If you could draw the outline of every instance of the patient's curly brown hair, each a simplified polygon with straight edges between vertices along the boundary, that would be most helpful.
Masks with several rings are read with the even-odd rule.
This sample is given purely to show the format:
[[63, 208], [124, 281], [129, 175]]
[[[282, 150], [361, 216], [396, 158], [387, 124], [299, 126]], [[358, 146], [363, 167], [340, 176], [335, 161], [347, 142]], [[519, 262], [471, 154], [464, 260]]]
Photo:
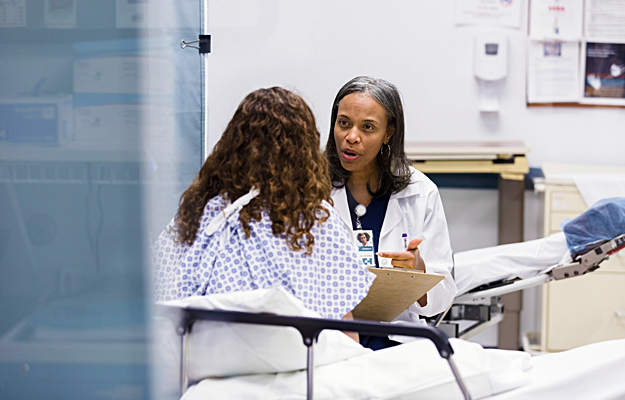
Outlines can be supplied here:
[[194, 181], [181, 197], [176, 219], [177, 242], [191, 245], [195, 240], [205, 206], [211, 198], [220, 195], [231, 201], [243, 196], [254, 186], [260, 190], [260, 194], [240, 211], [240, 221], [248, 239], [251, 233], [249, 220], [260, 220], [262, 211], [266, 211], [271, 218], [273, 235], [285, 234], [287, 243], [291, 249], [298, 251], [305, 247], [307, 254], [311, 254], [314, 242], [311, 230], [316, 221], [326, 221], [330, 211], [321, 204], [323, 200], [330, 202], [331, 184], [329, 178], [327, 161], [320, 151], [320, 138], [313, 113], [301, 97], [280, 87], [253, 91], [242, 101], [218, 143], [205, 162]]

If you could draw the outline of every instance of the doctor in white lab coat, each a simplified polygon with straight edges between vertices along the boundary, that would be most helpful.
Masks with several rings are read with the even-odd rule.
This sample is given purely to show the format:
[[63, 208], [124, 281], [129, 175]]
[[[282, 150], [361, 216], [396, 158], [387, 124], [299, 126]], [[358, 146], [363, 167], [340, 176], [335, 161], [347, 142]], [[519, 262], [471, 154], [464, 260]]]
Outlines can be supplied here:
[[[436, 185], [422, 173], [409, 166], [404, 151], [404, 118], [400, 95], [395, 86], [384, 80], [367, 77], [357, 77], [344, 85], [337, 94], [332, 109], [330, 131], [325, 153], [330, 165], [330, 172], [334, 187], [332, 194], [334, 206], [347, 226], [355, 231], [366, 230], [372, 233], [377, 265], [383, 267], [400, 267], [444, 275], [445, 279], [400, 315], [395, 321], [419, 322], [419, 316], [432, 316], [444, 311], [451, 303], [457, 291], [451, 272], [453, 263], [448, 231], [442, 203]], [[383, 344], [368, 346], [374, 349], [388, 347], [398, 343], [391, 340]]]

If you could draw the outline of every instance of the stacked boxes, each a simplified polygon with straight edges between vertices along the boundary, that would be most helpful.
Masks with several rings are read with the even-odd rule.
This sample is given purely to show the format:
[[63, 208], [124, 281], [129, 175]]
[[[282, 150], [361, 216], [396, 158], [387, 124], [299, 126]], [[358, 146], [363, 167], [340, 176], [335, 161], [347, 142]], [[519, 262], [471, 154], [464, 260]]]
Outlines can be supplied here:
[[[147, 51], [138, 40], [119, 40], [117, 41], [75, 43], [74, 82], [74, 106], [76, 133], [76, 140], [107, 148], [129, 150], [137, 150], [142, 142], [142, 135], [148, 122], [156, 118], [159, 124], [150, 123], [150, 126], [156, 126], [158, 131], [149, 134], [164, 134], [175, 132], [173, 108], [171, 104], [174, 90], [171, 77], [174, 72], [173, 64], [170, 59], [163, 57], [156, 51]], [[149, 84], [155, 81], [163, 83], [159, 85]]]
[[0, 141], [15, 143], [42, 144], [59, 145], [71, 141], [74, 135], [73, 124], [73, 116], [72, 95], [41, 96], [34, 96], [10, 98], [0, 98]]

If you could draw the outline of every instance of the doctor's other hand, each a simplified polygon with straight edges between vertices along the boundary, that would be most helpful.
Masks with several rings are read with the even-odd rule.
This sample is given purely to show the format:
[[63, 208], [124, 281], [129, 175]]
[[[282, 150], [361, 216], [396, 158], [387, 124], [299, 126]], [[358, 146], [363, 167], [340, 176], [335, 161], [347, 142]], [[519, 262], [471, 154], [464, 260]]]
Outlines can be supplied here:
[[381, 257], [392, 259], [391, 263], [394, 267], [419, 270], [425, 273], [425, 264], [420, 254], [418, 247], [424, 239], [414, 239], [409, 242], [407, 250], [402, 252], [378, 252], [377, 255]]

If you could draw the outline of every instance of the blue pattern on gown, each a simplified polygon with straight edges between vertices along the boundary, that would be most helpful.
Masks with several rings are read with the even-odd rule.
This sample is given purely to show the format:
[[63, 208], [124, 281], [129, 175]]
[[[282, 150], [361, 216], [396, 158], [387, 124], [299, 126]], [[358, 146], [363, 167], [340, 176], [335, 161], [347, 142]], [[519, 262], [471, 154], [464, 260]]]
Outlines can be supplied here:
[[336, 212], [327, 202], [323, 204], [330, 212], [329, 218], [322, 224], [317, 222], [311, 231], [315, 238], [313, 253], [307, 256], [304, 250], [295, 252], [288, 247], [284, 235], [273, 235], [269, 215], [263, 211], [261, 221], [250, 221], [251, 235], [247, 240], [236, 211], [215, 233], [208, 235], [205, 229], [227, 204], [222, 196], [217, 196], [209, 201], [205, 207], [195, 241], [191, 246], [176, 243], [173, 220], [161, 234], [155, 244], [154, 254], [155, 270], [155, 292], [157, 300], [172, 300], [191, 296], [283, 286], [303, 302], [306, 307], [319, 313], [322, 317], [338, 319], [354, 308], [366, 295], [375, 277], [360, 261], [351, 238], [351, 234]]

